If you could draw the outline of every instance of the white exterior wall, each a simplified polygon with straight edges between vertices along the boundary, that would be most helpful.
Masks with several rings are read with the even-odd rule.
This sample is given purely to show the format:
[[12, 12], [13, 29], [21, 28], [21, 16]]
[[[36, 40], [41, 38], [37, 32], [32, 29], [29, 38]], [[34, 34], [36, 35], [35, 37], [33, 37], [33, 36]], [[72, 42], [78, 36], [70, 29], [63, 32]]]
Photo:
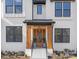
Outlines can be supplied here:
[[[46, 18], [49, 19], [53, 19], [53, 21], [57, 22], [54, 24], [53, 31], [53, 46], [54, 50], [62, 51], [63, 50], [66, 48], [68, 49], [75, 50], [77, 49], [77, 10], [76, 12], [77, 7], [76, 2], [71, 2], [71, 17], [55, 17], [55, 2], [50, 3], [50, 1], [48, 0], [47, 0], [46, 4], [47, 2], [46, 7], [46, 12], [47, 10], [46, 14]], [[55, 43], [54, 40], [54, 36], [55, 38], [54, 33], [55, 35], [54, 30], [55, 28], [70, 28], [70, 43]]]
[[[25, 51], [26, 47], [26, 24], [23, 23], [24, 20], [32, 20], [32, 0], [23, 0], [23, 13], [21, 14], [6, 14], [5, 12], [5, 8], [2, 8], [2, 14], [1, 27], [1, 49], [5, 51], [7, 50], [12, 51]], [[6, 42], [6, 26], [22, 26], [22, 42]], [[5, 5], [5, 0], [3, 0], [2, 3], [2, 7], [6, 6]], [[29, 7], [30, 7], [30, 8], [29, 9]]]
[[49, 3], [51, 2], [47, 0], [46, 11], [47, 11], [46, 14], [47, 19], [54, 19], [52, 20], [56, 22], [54, 25], [54, 26], [53, 30], [56, 28], [70, 28], [70, 43], [55, 43], [54, 40], [54, 33], [55, 35], [54, 30], [53, 33], [53, 46], [54, 50], [62, 51], [63, 50], [66, 48], [68, 49], [75, 50], [77, 49], [77, 17], [76, 13], [77, 15], [76, 8], [77, 10], [76, 6], [77, 8], [76, 2], [71, 2], [71, 17], [58, 17], [58, 18], [54, 16], [55, 14], [55, 2], [51, 3]]
[[[3, 50], [18, 51], [25, 51], [26, 47], [26, 24], [23, 23], [24, 20], [32, 20], [32, 0], [23, 0], [23, 14], [18, 14], [20, 15], [16, 14], [18, 15], [12, 14], [8, 14], [8, 15], [4, 13], [5, 8], [2, 8], [2, 12], [3, 10], [2, 14], [1, 27], [1, 49]], [[77, 27], [76, 23], [77, 25], [77, 20], [76, 15], [77, 17], [76, 12], [77, 14], [76, 9], [77, 9], [76, 6], [76, 2], [71, 2], [71, 17], [58, 17], [58, 18], [54, 16], [55, 12], [55, 2], [50, 2], [50, 0], [46, 0], [46, 6], [43, 6], [43, 13], [44, 14], [40, 15], [35, 14], [38, 12], [36, 11], [37, 9], [36, 5], [34, 5], [33, 12], [34, 10], [33, 14], [33, 18], [36, 19], [52, 19], [57, 23], [54, 24], [54, 28], [52, 29], [57, 28], [70, 28], [70, 43], [55, 43], [54, 40], [54, 30], [53, 33], [53, 46], [55, 50], [62, 50], [66, 48], [72, 49], [76, 49], [77, 47], [77, 29], [76, 31]], [[23, 33], [22, 38], [23, 42], [6, 42], [6, 26], [22, 26], [23, 28]], [[6, 6], [5, 5], [4, 1], [6, 0], [3, 0], [2, 3], [2, 7]]]

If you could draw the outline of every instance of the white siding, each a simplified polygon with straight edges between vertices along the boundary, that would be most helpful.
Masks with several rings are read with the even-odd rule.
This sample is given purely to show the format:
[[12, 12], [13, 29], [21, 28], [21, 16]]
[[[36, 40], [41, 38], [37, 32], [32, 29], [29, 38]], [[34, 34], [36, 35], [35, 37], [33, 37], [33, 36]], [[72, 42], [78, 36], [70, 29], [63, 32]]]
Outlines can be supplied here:
[[[76, 11], [77, 7], [76, 2], [71, 2], [71, 17], [55, 17], [55, 2], [52, 2], [51, 4], [50, 0], [47, 0], [46, 3], [46, 19], [51, 19], [57, 23], [54, 24], [54, 28], [52, 29], [59, 28], [70, 28], [70, 43], [55, 43], [54, 40], [54, 35], [53, 36], [53, 47], [55, 50], [59, 50], [59, 51], [64, 49], [67, 48], [72, 50], [72, 49], [76, 50], [77, 46], [77, 12]], [[54, 33], [54, 32], [53, 30], [53, 35]]]
[[[2, 22], [1, 26], [2, 24], [1, 31], [1, 35], [2, 33], [1, 38], [1, 49], [4, 50], [17, 51], [25, 51], [26, 47], [26, 24], [23, 24], [23, 23], [22, 19], [18, 19], [14, 20], [13, 18], [9, 19], [2, 19], [1, 23]], [[22, 42], [6, 42], [6, 26], [22, 26]]]
[[[54, 40], [55, 35], [54, 37], [55, 33], [53, 30], [54, 33], [53, 38], [53, 46], [55, 50], [62, 50], [66, 48], [68, 49], [75, 50], [76, 50], [77, 46], [77, 32], [76, 27], [77, 29], [75, 22], [67, 21], [56, 21], [55, 25], [54, 23], [54, 28], [52, 29], [59, 28], [70, 28], [70, 43], [55, 43]], [[63, 23], [63, 24], [62, 25], [62, 23]]]
[[[23, 14], [18, 15], [20, 14], [15, 15], [17, 14], [11, 14], [13, 15], [9, 14], [5, 14], [5, 8], [2, 8], [2, 14], [1, 27], [1, 49], [4, 50], [17, 51], [25, 51], [26, 47], [26, 24], [23, 23], [24, 20], [32, 20], [32, 0], [23, 0], [23, 7], [24, 9]], [[22, 26], [22, 38], [23, 42], [6, 42], [6, 26]], [[2, 3], [2, 7], [6, 6], [5, 5], [5, 0], [3, 0]]]
[[[62, 50], [66, 48], [73, 50], [76, 50], [77, 48], [77, 16], [76, 12], [77, 14], [76, 10], [77, 8], [76, 7], [76, 3], [72, 2], [71, 5], [71, 17], [69, 18], [66, 17], [58, 18], [53, 17], [53, 20], [57, 23], [54, 24], [54, 28], [70, 28], [70, 43], [56, 43], [53, 41], [55, 51], [56, 50]], [[53, 37], [54, 37], [54, 36], [53, 35]], [[53, 38], [53, 40], [54, 40], [54, 39]]]
[[[15, 14], [13, 15], [8, 14], [8, 15], [4, 13], [5, 8], [2, 8], [2, 13], [1, 28], [1, 49], [3, 50], [18, 51], [25, 51], [26, 47], [26, 24], [25, 24], [22, 22], [26, 19], [27, 20], [32, 20], [32, 0], [23, 0], [23, 7], [24, 9], [23, 14], [19, 15], [17, 14], [16, 16]], [[77, 20], [76, 15], [77, 17], [76, 13], [77, 15], [76, 8], [77, 10], [76, 5], [77, 7], [76, 2], [71, 2], [71, 17], [61, 17], [59, 18], [58, 16], [58, 18], [54, 16], [55, 12], [55, 2], [52, 2], [51, 4], [50, 0], [46, 0], [46, 5], [47, 6], [43, 5], [43, 14], [41, 15], [37, 15], [37, 7], [35, 4], [33, 7], [33, 18], [36, 19], [51, 19], [55, 21], [57, 23], [54, 24], [54, 28], [52, 29], [59, 28], [70, 28], [70, 43], [55, 43], [54, 40], [54, 34], [53, 37], [53, 46], [55, 50], [62, 50], [66, 48], [72, 49], [76, 49], [77, 47], [77, 29], [76, 31], [77, 27], [76, 23], [77, 25]], [[23, 28], [23, 33], [22, 38], [23, 36], [23, 42], [17, 43], [19, 42], [6, 42], [6, 26], [22, 26]], [[5, 6], [4, 1], [6, 0], [3, 0], [2, 3], [2, 7], [4, 7]]]

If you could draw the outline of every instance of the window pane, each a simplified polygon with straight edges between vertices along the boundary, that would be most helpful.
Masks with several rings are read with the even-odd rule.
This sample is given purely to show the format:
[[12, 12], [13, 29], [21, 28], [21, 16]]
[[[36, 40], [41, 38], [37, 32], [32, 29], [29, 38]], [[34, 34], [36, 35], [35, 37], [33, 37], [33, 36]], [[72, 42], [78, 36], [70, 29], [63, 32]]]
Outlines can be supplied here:
[[37, 5], [37, 14], [42, 14], [42, 5]]
[[22, 42], [22, 27], [20, 26], [7, 26], [6, 29], [6, 42]]
[[20, 5], [16, 5], [15, 8], [15, 13], [22, 13], [22, 6]]
[[22, 13], [22, 0], [15, 0], [15, 13]]
[[55, 12], [55, 16], [58, 17], [62, 17], [62, 9], [56, 9]]
[[63, 9], [70, 9], [70, 2], [64, 2], [63, 5]]
[[70, 5], [71, 7], [70, 2], [64, 2], [63, 5], [63, 16], [66, 17], [70, 17]]
[[22, 0], [15, 0], [15, 5], [22, 5]]
[[16, 27], [15, 31], [15, 35], [16, 39], [15, 38], [16, 42], [21, 42], [22, 40], [22, 27]]
[[13, 5], [13, 0], [5, 0], [5, 5]]
[[56, 2], [55, 5], [55, 16], [57, 17], [61, 17], [62, 15], [62, 2]]
[[7, 27], [6, 28], [6, 42], [12, 42], [14, 38], [13, 35], [14, 32], [12, 26], [11, 28]]
[[55, 4], [55, 8], [58, 9], [62, 9], [62, 2], [56, 2]]
[[62, 34], [62, 30], [60, 28], [56, 28], [55, 31], [55, 42], [59, 43], [62, 42], [62, 36], [63, 38]]
[[69, 36], [64, 36], [63, 39], [63, 43], [69, 43], [69, 38], [70, 40]]
[[61, 30], [62, 29], [58, 28], [56, 29], [55, 30], [57, 35], [60, 35], [61, 34]]
[[68, 35], [68, 37], [70, 33], [70, 29], [68, 28], [63, 28], [63, 35]]
[[5, 12], [8, 13], [13, 13], [13, 0], [5, 0]]
[[63, 16], [66, 17], [70, 17], [70, 9], [64, 9], [63, 12]]
[[6, 13], [13, 13], [13, 6], [6, 6]]
[[64, 29], [63, 30], [63, 42], [65, 42], [69, 43], [70, 41], [70, 29], [68, 28]]

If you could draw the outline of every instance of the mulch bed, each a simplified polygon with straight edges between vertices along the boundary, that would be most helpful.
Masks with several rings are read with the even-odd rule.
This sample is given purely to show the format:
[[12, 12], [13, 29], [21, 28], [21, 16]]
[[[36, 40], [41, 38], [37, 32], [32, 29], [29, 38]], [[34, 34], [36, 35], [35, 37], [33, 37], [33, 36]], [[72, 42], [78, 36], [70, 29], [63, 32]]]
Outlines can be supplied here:
[[9, 56], [11, 57], [7, 56], [2, 56], [1, 59], [30, 59], [30, 57], [27, 57], [27, 58], [24, 56], [20, 56], [14, 57], [16, 56]]

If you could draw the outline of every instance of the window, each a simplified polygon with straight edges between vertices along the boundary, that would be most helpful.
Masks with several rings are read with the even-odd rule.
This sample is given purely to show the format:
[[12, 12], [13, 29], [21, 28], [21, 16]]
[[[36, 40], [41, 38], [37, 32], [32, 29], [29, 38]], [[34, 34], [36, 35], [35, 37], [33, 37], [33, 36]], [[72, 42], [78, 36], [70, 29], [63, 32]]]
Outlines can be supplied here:
[[6, 10], [5, 8], [6, 12], [7, 13], [22, 13], [22, 0], [5, 0], [5, 6]]
[[39, 4], [37, 6], [37, 14], [42, 14], [42, 6], [43, 5]]
[[62, 15], [62, 3], [60, 2], [56, 2], [55, 5], [55, 16], [57, 17], [61, 17]]
[[20, 26], [7, 26], [6, 29], [6, 42], [22, 42], [22, 27]]
[[70, 17], [70, 12], [71, 8], [70, 10], [71, 6], [70, 2], [55, 2], [55, 17], [62, 17], [62, 16], [66, 17]]
[[22, 13], [22, 1], [20, 0], [15, 0], [15, 13]]
[[63, 5], [63, 16], [65, 17], [69, 17], [70, 15], [70, 3], [68, 2], [64, 2]]
[[68, 28], [56, 28], [55, 31], [55, 42], [58, 43], [69, 43], [70, 41], [70, 29]]
[[6, 7], [6, 13], [13, 13], [13, 0], [5, 0], [6, 5], [5, 3]]

